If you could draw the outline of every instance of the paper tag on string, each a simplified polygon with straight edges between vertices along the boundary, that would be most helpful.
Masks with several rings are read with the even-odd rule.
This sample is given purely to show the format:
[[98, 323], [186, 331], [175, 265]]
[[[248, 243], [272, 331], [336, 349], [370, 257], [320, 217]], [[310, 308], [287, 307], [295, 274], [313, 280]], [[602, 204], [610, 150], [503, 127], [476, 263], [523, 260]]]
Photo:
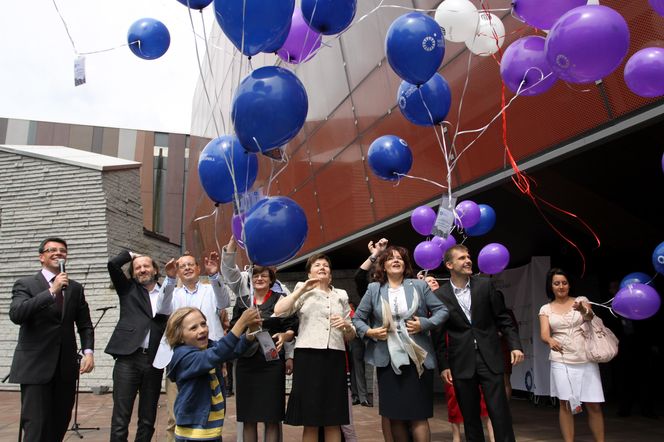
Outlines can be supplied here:
[[277, 351], [273, 340], [269, 333], [265, 331], [261, 331], [255, 335], [258, 341], [262, 351], [265, 357], [266, 361], [270, 361], [274, 360], [279, 359], [279, 355]]
[[233, 200], [234, 209], [236, 214], [240, 213], [244, 213], [256, 204], [260, 200], [264, 198], [262, 188], [252, 192], [247, 192], [239, 196], [239, 206], [237, 200]]
[[86, 83], [85, 68], [85, 56], [80, 55], [76, 57], [74, 66], [75, 82], [74, 80], [75, 86], [79, 86]]
[[446, 239], [449, 235], [454, 224], [454, 209], [456, 202], [456, 197], [449, 198], [447, 195], [443, 195], [438, 211], [437, 217], [431, 233], [436, 236]]

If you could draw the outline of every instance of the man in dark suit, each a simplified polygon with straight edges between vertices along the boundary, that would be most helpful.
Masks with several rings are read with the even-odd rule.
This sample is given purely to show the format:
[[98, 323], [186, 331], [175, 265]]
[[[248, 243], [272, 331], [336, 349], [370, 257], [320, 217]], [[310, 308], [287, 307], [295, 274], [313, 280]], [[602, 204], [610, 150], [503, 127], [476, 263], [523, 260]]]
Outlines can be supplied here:
[[[489, 279], [472, 275], [472, 262], [468, 249], [460, 244], [448, 249], [445, 254], [445, 265], [451, 273], [450, 281], [444, 284], [435, 292], [448, 308], [450, 315], [442, 330], [434, 339], [442, 380], [453, 385], [464, 420], [465, 435], [469, 442], [485, 441], [480, 416], [480, 385], [483, 391], [487, 408], [493, 427], [496, 442], [515, 441], [511, 415], [503, 381], [504, 363], [498, 331], [500, 330], [507, 340], [511, 351], [511, 361], [513, 365], [521, 362], [524, 357], [515, 325], [508, 313], [502, 297], [497, 295]], [[444, 333], [448, 334], [449, 346], [445, 345]]]
[[[21, 424], [25, 442], [61, 441], [66, 433], [74, 402], [76, 380], [79, 373], [89, 373], [94, 367], [93, 347], [94, 335], [88, 304], [85, 300], [83, 287], [60, 270], [60, 260], [63, 264], [67, 257], [67, 244], [63, 239], [52, 237], [44, 240], [39, 246], [39, 259], [43, 267], [37, 274], [17, 280], [13, 287], [9, 315], [12, 321], [20, 326], [18, 342], [12, 363], [9, 382], [21, 384]], [[84, 355], [79, 366], [74, 328], [74, 323], [79, 334]]]
[[[109, 261], [108, 268], [111, 279], [120, 300], [120, 317], [105, 351], [116, 359], [113, 374], [113, 405], [110, 441], [126, 441], [135, 399], [139, 391], [138, 423], [135, 441], [150, 441], [153, 435], [163, 370], [154, 368], [152, 364], [168, 319], [167, 315], [155, 314], [159, 287], [157, 283], [158, 275], [158, 267], [151, 257], [124, 251]], [[122, 266], [129, 263], [129, 279], [123, 271]]]

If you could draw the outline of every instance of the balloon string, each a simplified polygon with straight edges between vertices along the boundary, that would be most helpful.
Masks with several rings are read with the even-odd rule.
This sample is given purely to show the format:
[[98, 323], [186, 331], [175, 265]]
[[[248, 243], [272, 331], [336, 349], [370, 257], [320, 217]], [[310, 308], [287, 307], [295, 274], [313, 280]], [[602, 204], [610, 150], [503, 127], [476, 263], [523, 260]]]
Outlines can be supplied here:
[[209, 214], [196, 218], [192, 221], [192, 223], [197, 222], [206, 218], [216, 215], [217, 211], [218, 211], [218, 207], [215, 206], [214, 210]]
[[[435, 185], [440, 188], [447, 189], [447, 187], [439, 183], [435, 182], [435, 181], [420, 177], [408, 175], [409, 174], [397, 173], [395, 171], [394, 175], [396, 175], [400, 177], [405, 177], [413, 179], [418, 180], [424, 181]], [[398, 181], [396, 185], [394, 186], [398, 185]]]
[[610, 303], [609, 302], [613, 301], [614, 298], [611, 299], [611, 300], [604, 303], [598, 303], [590, 301], [588, 301], [588, 303], [593, 305], [607, 309], [613, 316], [617, 318], [618, 316], [610, 306], [604, 304]]

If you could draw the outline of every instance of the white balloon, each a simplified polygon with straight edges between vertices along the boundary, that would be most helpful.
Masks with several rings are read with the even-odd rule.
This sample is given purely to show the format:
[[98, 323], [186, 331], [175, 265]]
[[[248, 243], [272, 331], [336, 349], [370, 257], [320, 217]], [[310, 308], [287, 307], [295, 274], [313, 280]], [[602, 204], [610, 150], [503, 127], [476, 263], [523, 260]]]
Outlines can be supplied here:
[[488, 56], [494, 54], [503, 45], [505, 38], [505, 27], [501, 20], [495, 15], [490, 13], [482, 12], [479, 17], [479, 24], [475, 36], [465, 41], [466, 45], [470, 51], [477, 55], [484, 56]]
[[437, 23], [443, 28], [445, 39], [454, 42], [463, 42], [471, 38], [474, 34], [478, 26], [479, 14], [477, 8], [468, 0], [444, 0], [438, 7], [434, 17]]

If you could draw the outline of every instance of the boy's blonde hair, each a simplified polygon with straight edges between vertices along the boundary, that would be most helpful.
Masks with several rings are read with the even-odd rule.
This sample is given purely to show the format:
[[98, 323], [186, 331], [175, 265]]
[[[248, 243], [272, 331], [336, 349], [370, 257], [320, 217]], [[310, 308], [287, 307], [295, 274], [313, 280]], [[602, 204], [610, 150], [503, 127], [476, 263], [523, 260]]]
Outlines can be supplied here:
[[173, 348], [183, 343], [183, 328], [182, 324], [185, 318], [190, 314], [194, 312], [199, 312], [204, 319], [208, 320], [204, 314], [200, 309], [193, 307], [183, 307], [178, 309], [170, 315], [166, 327], [165, 336], [167, 341], [171, 348]]

